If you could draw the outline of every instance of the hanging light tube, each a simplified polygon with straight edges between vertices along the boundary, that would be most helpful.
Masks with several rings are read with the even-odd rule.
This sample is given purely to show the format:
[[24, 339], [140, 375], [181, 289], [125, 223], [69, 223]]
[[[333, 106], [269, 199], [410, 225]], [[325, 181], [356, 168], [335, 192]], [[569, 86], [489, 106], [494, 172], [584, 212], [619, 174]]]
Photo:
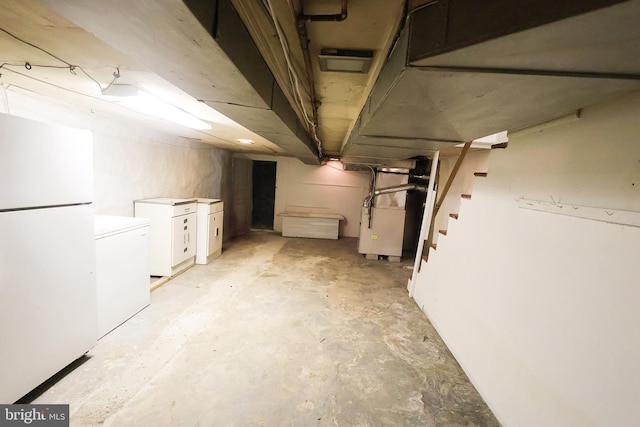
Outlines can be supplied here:
[[145, 92], [133, 85], [127, 84], [113, 84], [102, 91], [102, 95], [109, 100], [143, 114], [163, 119], [197, 130], [206, 130], [211, 129], [211, 125], [197, 118], [183, 110]]

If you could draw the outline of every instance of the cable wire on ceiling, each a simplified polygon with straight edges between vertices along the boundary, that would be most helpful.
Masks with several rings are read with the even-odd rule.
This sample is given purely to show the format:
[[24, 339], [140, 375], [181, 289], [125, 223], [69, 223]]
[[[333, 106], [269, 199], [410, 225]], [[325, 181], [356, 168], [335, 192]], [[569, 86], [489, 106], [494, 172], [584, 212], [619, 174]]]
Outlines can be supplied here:
[[8, 35], [18, 41], [36, 49], [65, 64], [64, 66], [54, 65], [49, 65], [33, 64], [27, 61], [19, 64], [7, 62], [0, 64], [0, 69], [8, 67], [25, 67], [25, 69], [30, 70], [34, 67], [43, 68], [47, 68], [68, 69], [71, 74], [77, 75], [76, 69], [81, 71], [84, 75], [97, 84], [101, 91], [101, 92], [109, 88], [120, 76], [119, 68], [116, 67], [116, 71], [113, 74], [113, 78], [109, 84], [105, 87], [104, 87], [84, 69], [80, 66], [69, 62], [61, 58], [45, 49], [38, 46], [19, 37], [3, 28], [0, 27], [0, 31]]
[[[53, 83], [49, 81], [34, 77], [34, 76], [29, 73], [23, 73], [13, 70], [9, 68], [4, 68], [9, 72], [20, 76], [43, 84], [51, 87], [75, 94], [89, 97], [97, 99], [101, 99], [94, 96], [66, 87]], [[26, 87], [23, 87], [18, 84], [12, 83], [7, 86], [8, 89], [13, 88], [18, 88], [27, 91], [32, 92], [33, 90]]]
[[267, 4], [267, 10], [270, 17], [276, 30], [278, 38], [282, 48], [286, 63], [290, 81], [295, 91], [297, 96], [295, 99], [302, 111], [305, 119], [311, 126], [313, 123], [309, 118], [301, 93], [300, 94], [299, 81], [297, 75], [290, 58], [290, 50], [288, 41], [275, 15], [275, 13], [270, 0], [264, 0]]
[[268, 11], [277, 33], [279, 41], [281, 45], [285, 59], [290, 82], [297, 96], [295, 99], [302, 111], [305, 119], [310, 126], [315, 126], [312, 120], [310, 119], [305, 107], [303, 98], [300, 92], [298, 77], [290, 58], [290, 51], [288, 41], [276, 17], [270, 0], [266, 0], [268, 7]]
[[282, 48], [286, 63], [290, 81], [295, 93], [295, 99], [301, 109], [304, 118], [311, 128], [312, 136], [317, 146], [319, 157], [323, 157], [322, 148], [322, 144], [318, 137], [316, 124], [310, 119], [308, 113], [304, 104], [304, 100], [301, 94], [297, 74], [291, 62], [290, 53], [287, 42], [276, 16], [272, 5], [271, 0], [265, 0], [268, 7], [268, 11], [275, 28]]
[[7, 93], [7, 89], [4, 84], [5, 83], [0, 83], [0, 87], [2, 88], [3, 97], [4, 101], [4, 109], [6, 114], [10, 114], [9, 101]]

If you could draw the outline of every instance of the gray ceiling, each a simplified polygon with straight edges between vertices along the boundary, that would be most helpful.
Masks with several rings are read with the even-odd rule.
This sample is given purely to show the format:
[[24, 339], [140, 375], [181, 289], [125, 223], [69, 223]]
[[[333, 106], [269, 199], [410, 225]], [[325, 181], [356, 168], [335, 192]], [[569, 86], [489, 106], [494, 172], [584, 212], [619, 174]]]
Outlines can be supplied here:
[[[222, 0], [208, 3], [176, 0], [95, 2], [90, 0], [4, 0], [0, 6], [0, 26], [14, 35], [83, 68], [99, 83], [63, 70], [21, 67], [24, 62], [60, 65], [54, 58], [4, 32], [0, 37], [0, 59], [4, 64], [0, 80], [6, 92], [30, 92], [80, 110], [96, 109], [111, 114], [130, 114], [102, 99], [99, 86], [108, 85], [117, 66], [121, 71], [121, 82], [154, 89], [168, 100], [214, 124], [211, 131], [195, 131], [136, 115], [136, 119], [175, 134], [236, 151], [248, 151], [297, 157], [307, 163], [319, 163], [319, 155], [342, 157], [344, 162], [384, 164], [417, 156], [430, 156], [434, 151], [504, 130], [512, 131], [539, 123], [615, 96], [640, 89], [640, 0], [527, 1], [515, 8], [506, 0], [441, 0], [422, 2], [347, 0], [347, 18], [338, 22], [300, 20], [300, 14], [332, 14], [340, 10], [341, 0], [268, 1]], [[373, 49], [373, 68], [365, 75], [320, 72], [316, 55], [322, 47]], [[249, 148], [238, 143], [237, 138], [251, 138], [257, 142]]]
[[[455, 28], [456, 22], [451, 16], [465, 1], [435, 1], [411, 14], [405, 27], [363, 110], [343, 155], [343, 161], [365, 161], [397, 153], [418, 155], [419, 148], [426, 150], [439, 149], [506, 130], [514, 131], [562, 116], [602, 100], [640, 89], [640, 28], [635, 23], [640, 22], [640, 2], [632, 1], [601, 8], [603, 2], [574, 3], [579, 12], [590, 3], [595, 10], [554, 21], [557, 16], [553, 9], [520, 11], [532, 19], [523, 19], [515, 32], [492, 38], [515, 20], [513, 8], [494, 11], [494, 28], [485, 29], [481, 22], [474, 32], [468, 28], [472, 18], [458, 20], [461, 28]], [[556, 2], [557, 10], [570, 15], [572, 6]], [[474, 7], [485, 7], [493, 2], [475, 2]], [[553, 20], [539, 26], [539, 20]], [[465, 11], [471, 15], [481, 12]]]

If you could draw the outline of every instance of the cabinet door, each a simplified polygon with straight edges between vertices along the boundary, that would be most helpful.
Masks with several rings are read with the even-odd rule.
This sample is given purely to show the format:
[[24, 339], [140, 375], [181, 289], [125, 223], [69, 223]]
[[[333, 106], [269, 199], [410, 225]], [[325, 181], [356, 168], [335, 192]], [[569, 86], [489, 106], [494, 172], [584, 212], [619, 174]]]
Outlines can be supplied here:
[[213, 253], [218, 251], [222, 248], [223, 234], [223, 212], [221, 211], [210, 215], [210, 220], [209, 249], [209, 253]]
[[195, 255], [196, 249], [196, 213], [190, 213], [192, 214], [183, 215], [172, 218], [173, 237], [172, 240], [172, 267]]
[[210, 214], [208, 216], [206, 248], [205, 249], [206, 256], [208, 256], [215, 251], [216, 233], [216, 227], [215, 214]]
[[93, 347], [97, 339], [97, 323], [95, 269], [95, 245], [93, 223], [93, 204], [69, 207], [49, 208], [8, 212], [0, 212], [0, 326], [0, 402], [7, 403], [15, 401]]

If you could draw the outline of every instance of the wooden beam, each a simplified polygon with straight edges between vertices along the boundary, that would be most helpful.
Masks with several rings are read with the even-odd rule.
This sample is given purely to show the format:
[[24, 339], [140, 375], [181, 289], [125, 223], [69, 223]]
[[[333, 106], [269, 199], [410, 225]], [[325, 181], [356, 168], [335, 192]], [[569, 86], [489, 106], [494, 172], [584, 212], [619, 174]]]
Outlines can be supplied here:
[[467, 141], [458, 157], [449, 177], [441, 194], [439, 199], [436, 203], [433, 215], [434, 219], [437, 214], [453, 182], [471, 145], [472, 141]]

